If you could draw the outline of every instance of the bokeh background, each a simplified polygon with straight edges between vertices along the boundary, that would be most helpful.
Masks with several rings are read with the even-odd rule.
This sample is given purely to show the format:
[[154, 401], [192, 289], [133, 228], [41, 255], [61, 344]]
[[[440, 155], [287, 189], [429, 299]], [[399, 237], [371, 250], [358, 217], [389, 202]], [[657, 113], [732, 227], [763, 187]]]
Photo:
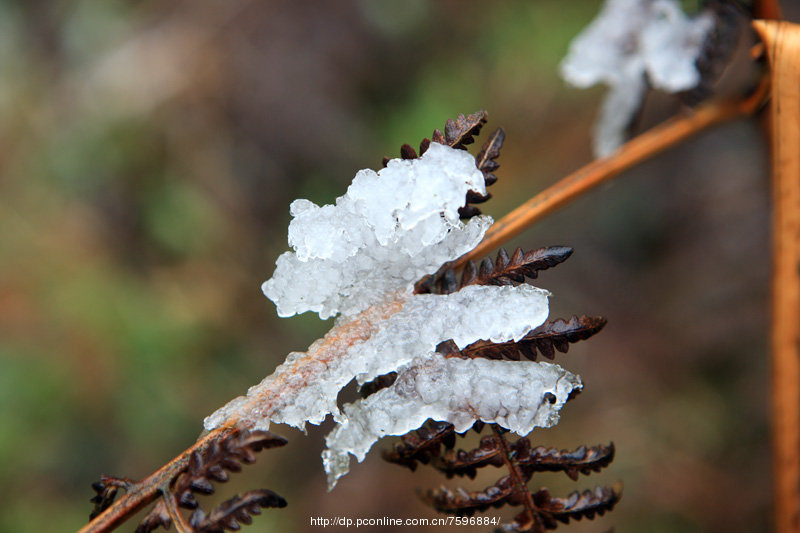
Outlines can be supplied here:
[[[401, 143], [416, 143], [451, 116], [487, 108], [490, 128], [503, 126], [507, 135], [493, 200], [483, 210], [497, 217], [590, 159], [589, 134], [604, 89], [570, 90], [557, 75], [570, 39], [593, 17], [600, 4], [594, 0], [479, 1], [289, 0], [96, 1], [0, 0], [0, 502], [0, 531], [51, 532], [76, 530], [88, 519], [90, 484], [102, 473], [142, 478], [193, 442], [200, 432], [202, 418], [270, 373], [288, 351], [303, 349], [331, 326], [311, 315], [280, 320], [258, 288], [287, 244], [288, 203], [299, 197], [330, 204], [362, 167], [378, 168], [383, 155], [397, 156]], [[577, 252], [566, 264], [541, 276], [537, 284], [552, 291], [552, 315], [602, 314], [610, 320], [604, 332], [557, 361], [583, 376], [586, 391], [566, 407], [559, 427], [533, 432], [534, 443], [565, 448], [615, 441], [618, 458], [608, 470], [573, 483], [562, 475], [540, 475], [532, 482], [561, 494], [623, 479], [626, 493], [614, 513], [568, 531], [731, 532], [769, 528], [768, 371], [766, 341], [769, 264], [769, 186], [763, 124], [753, 119], [726, 124], [648, 162], [545, 219], [508, 246], [572, 245]], [[450, 482], [430, 471], [411, 472], [383, 462], [375, 451], [327, 494], [319, 456], [329, 423], [308, 433], [277, 427], [291, 444], [263, 454], [256, 466], [217, 489], [222, 498], [256, 487], [270, 487], [290, 500], [286, 510], [267, 510], [247, 531], [315, 531], [310, 516], [437, 517], [416, 499], [415, 490]], [[673, 97], [652, 95], [636, 127], [640, 130], [684, 108]], [[756, 69], [745, 59], [728, 71], [721, 87], [734, 93], [747, 87]], [[491, 470], [468, 487], [483, 487], [502, 473]], [[488, 513], [511, 517], [511, 509]]]

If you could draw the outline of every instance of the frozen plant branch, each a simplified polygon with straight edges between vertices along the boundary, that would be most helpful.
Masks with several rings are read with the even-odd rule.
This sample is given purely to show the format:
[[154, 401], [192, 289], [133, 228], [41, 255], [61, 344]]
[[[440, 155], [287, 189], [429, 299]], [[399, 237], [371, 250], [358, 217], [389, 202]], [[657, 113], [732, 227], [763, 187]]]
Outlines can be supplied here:
[[[419, 159], [392, 160], [381, 172], [360, 171], [345, 195], [337, 199], [336, 204], [319, 207], [301, 199], [292, 203], [293, 220], [289, 229], [289, 244], [295, 249], [280, 256], [274, 276], [264, 284], [264, 293], [276, 302], [281, 316], [311, 310], [325, 317], [341, 313], [334, 329], [303, 353], [291, 353], [272, 375], [204, 420], [207, 431], [226, 426], [266, 430], [273, 421], [303, 428], [307, 422], [318, 424], [330, 413], [340, 425], [330, 437], [324, 463], [332, 486], [347, 470], [349, 452], [361, 460], [374, 442], [384, 435], [401, 435], [421, 425], [429, 417], [469, 426], [477, 421], [494, 422], [525, 435], [537, 426], [551, 426], [558, 418], [557, 413], [574, 387], [581, 387], [578, 378], [553, 365], [531, 362], [506, 365], [496, 362], [446, 362], [435, 346], [450, 339], [459, 349], [484, 338], [494, 342], [517, 341], [548, 318], [547, 292], [527, 285], [469, 286], [451, 294], [414, 294], [414, 282], [477, 245], [492, 220], [478, 215], [465, 224], [459, 220], [459, 210], [468, 194], [485, 194], [484, 176], [469, 153], [433, 142]], [[354, 378], [361, 384], [392, 371], [400, 375], [394, 386], [371, 398], [352, 404], [342, 413], [335, 402], [340, 390]], [[501, 405], [501, 392], [511, 390], [512, 385], [522, 391], [511, 405]], [[559, 401], [545, 402], [545, 394], [555, 394]]]
[[267, 429], [271, 421], [303, 428], [306, 422], [318, 424], [329, 414], [339, 415], [336, 399], [339, 391], [354, 378], [362, 384], [380, 375], [406, 368], [415, 358], [441, 357], [432, 353], [439, 343], [451, 339], [461, 348], [481, 339], [503, 340], [519, 340], [529, 331], [544, 322], [547, 316], [547, 292], [522, 284], [518, 287], [471, 286], [450, 295], [414, 295], [399, 299], [392, 299], [334, 327], [323, 339], [314, 343], [306, 353], [292, 353], [274, 373], [249, 391], [247, 396], [236, 399], [206, 419], [206, 429], [211, 430], [219, 426], [236, 424], [241, 427]]
[[696, 63], [714, 21], [711, 13], [703, 13], [691, 19], [684, 14], [677, 0], [607, 0], [597, 18], [571, 42], [569, 52], [561, 66], [561, 72], [566, 81], [579, 88], [586, 88], [601, 82], [609, 87], [595, 128], [593, 146], [596, 157], [607, 156], [623, 144], [626, 130], [635, 116], [649, 87], [675, 93], [692, 89], [702, 81]]

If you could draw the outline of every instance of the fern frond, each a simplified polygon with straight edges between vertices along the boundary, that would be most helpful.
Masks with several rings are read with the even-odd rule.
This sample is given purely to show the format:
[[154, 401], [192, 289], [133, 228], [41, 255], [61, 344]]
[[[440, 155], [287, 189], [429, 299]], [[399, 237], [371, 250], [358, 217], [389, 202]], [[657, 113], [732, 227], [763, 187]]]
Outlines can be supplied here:
[[521, 468], [535, 472], [555, 472], [562, 471], [573, 480], [577, 480], [580, 474], [588, 475], [594, 472], [598, 472], [609, 465], [615, 457], [615, 447], [612, 442], [608, 446], [600, 445], [590, 447], [582, 446], [573, 451], [559, 450], [554, 448], [538, 447], [532, 448], [528, 439], [519, 439], [513, 447], [516, 462]]
[[484, 259], [478, 268], [472, 260], [465, 265], [460, 282], [457, 282], [455, 272], [450, 267], [445, 267], [433, 275], [425, 277], [415, 285], [415, 292], [419, 294], [429, 293], [444, 294], [449, 294], [469, 285], [508, 285], [525, 282], [525, 278], [536, 279], [539, 272], [553, 267], [567, 260], [573, 252], [572, 248], [561, 246], [550, 246], [526, 252], [518, 247], [510, 258], [504, 248], [499, 251], [494, 262], [489, 258]]
[[542, 517], [545, 529], [556, 529], [559, 523], [568, 524], [570, 520], [593, 519], [596, 515], [601, 516], [612, 509], [620, 501], [622, 494], [622, 487], [619, 483], [611, 487], [597, 487], [592, 490], [586, 490], [582, 492], [575, 491], [566, 498], [553, 498], [547, 489], [542, 489], [533, 495], [534, 502]]
[[417, 463], [428, 464], [432, 458], [439, 455], [442, 445], [447, 449], [454, 447], [456, 434], [452, 423], [431, 421], [417, 430], [401, 437], [400, 442], [395, 445], [392, 450], [384, 451], [382, 456], [386, 461], [406, 467], [413, 471], [417, 468]]
[[517, 342], [493, 343], [489, 341], [482, 340], [471, 344], [460, 351], [459, 355], [466, 357], [480, 357], [492, 359], [503, 359], [518, 360], [522, 357], [535, 361], [538, 353], [549, 359], [553, 359], [556, 351], [567, 354], [570, 344], [588, 339], [601, 331], [608, 321], [602, 317], [591, 317], [585, 316], [573, 316], [569, 320], [559, 319], [548, 321], [530, 332]]
[[[407, 143], [402, 145], [400, 149], [400, 157], [405, 160], [416, 159], [424, 154], [432, 142], [449, 146], [456, 149], [467, 150], [466, 146], [473, 143], [488, 119], [488, 113], [482, 110], [466, 116], [460, 113], [455, 119], [448, 119], [445, 126], [444, 133], [436, 128], [430, 138], [424, 138], [419, 147], [419, 152]], [[484, 174], [484, 182], [487, 187], [495, 183], [498, 177], [492, 173], [500, 167], [496, 160], [499, 156], [505, 137], [503, 130], [499, 128], [489, 136], [476, 157], [476, 166]], [[491, 198], [491, 194], [482, 194], [476, 191], [468, 191], [464, 205], [459, 210], [460, 218], [467, 219], [480, 214], [480, 210], [473, 205], [485, 202]], [[391, 158], [385, 156], [382, 161], [382, 166], [386, 167]]]
[[92, 484], [92, 488], [97, 494], [89, 500], [95, 505], [90, 515], [90, 520], [100, 515], [106, 509], [112, 505], [116, 498], [120, 489], [127, 491], [133, 483], [132, 480], [124, 478], [117, 478], [109, 476], [102, 476], [101, 480]]
[[222, 533], [226, 530], [237, 531], [241, 528], [240, 524], [248, 525], [252, 523], [252, 516], [261, 514], [261, 508], [281, 508], [287, 505], [285, 499], [269, 490], [261, 489], [236, 496], [222, 503], [207, 515], [199, 508], [191, 515], [190, 524], [196, 533]]
[[460, 488], [454, 491], [445, 487], [428, 491], [420, 495], [423, 501], [427, 503], [437, 511], [458, 516], [470, 516], [477, 512], [481, 512], [494, 507], [503, 507], [515, 494], [515, 488], [510, 474], [501, 478], [494, 484], [481, 491], [473, 491], [469, 492]]
[[172, 524], [172, 520], [165, 502], [162, 498], [155, 505], [147, 514], [143, 520], [139, 524], [134, 533], [149, 533], [161, 527], [168, 531]]
[[[240, 472], [243, 466], [254, 463], [258, 452], [266, 449], [283, 446], [288, 442], [285, 438], [267, 431], [254, 430], [232, 432], [212, 442], [208, 447], [191, 453], [187, 468], [173, 480], [168, 490], [162, 489], [162, 496], [139, 524], [136, 533], [148, 533], [160, 527], [169, 529], [173, 521], [184, 520], [177, 508], [196, 510], [192, 516], [192, 528], [199, 532], [222, 532], [225, 528], [236, 531], [240, 528], [239, 523], [250, 524], [250, 514], [258, 514], [258, 507], [282, 507], [286, 505], [285, 500], [271, 491], [264, 489], [253, 491], [229, 500], [218, 507], [207, 516], [199, 507], [195, 494], [214, 494], [214, 482], [227, 482], [231, 472]], [[170, 509], [176, 514], [173, 518]]]
[[497, 128], [489, 137], [485, 142], [482, 147], [476, 158], [476, 165], [484, 174], [485, 183], [487, 187], [492, 185], [497, 181], [497, 177], [493, 173], [500, 165], [496, 161], [500, 154], [501, 149], [505, 139], [505, 133], [501, 128]]
[[255, 462], [256, 458], [255, 454], [262, 450], [285, 445], [288, 441], [281, 436], [265, 431], [248, 431], [235, 433], [225, 439], [218, 441], [202, 452], [195, 452], [191, 455], [188, 470], [175, 481], [174, 490], [179, 506], [190, 509], [195, 509], [198, 505], [193, 493], [210, 494], [214, 492], [213, 482], [226, 482], [229, 478], [229, 472], [240, 472], [243, 464], [251, 464]]

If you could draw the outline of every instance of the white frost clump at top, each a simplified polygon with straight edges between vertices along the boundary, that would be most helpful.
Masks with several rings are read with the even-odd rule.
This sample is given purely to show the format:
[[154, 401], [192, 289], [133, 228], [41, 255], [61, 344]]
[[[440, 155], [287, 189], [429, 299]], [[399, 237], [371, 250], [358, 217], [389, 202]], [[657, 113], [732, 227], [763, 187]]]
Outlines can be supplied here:
[[610, 89], [603, 104], [594, 135], [594, 151], [597, 156], [606, 156], [624, 143], [625, 131], [640, 107], [649, 82], [653, 87], [672, 93], [692, 89], [701, 81], [695, 64], [707, 36], [713, 26], [713, 17], [707, 13], [690, 18], [683, 13], [677, 0], [607, 0], [598, 17], [572, 41], [568, 54], [561, 66], [562, 76], [571, 84], [584, 89], [598, 83], [606, 83]]
[[261, 286], [265, 295], [276, 303], [279, 316], [289, 316], [311, 310], [326, 318], [337, 314], [354, 315], [394, 290], [408, 291], [415, 281], [434, 271], [443, 263], [458, 257], [476, 246], [491, 223], [490, 217], [474, 217], [465, 225], [459, 219], [458, 211], [469, 189], [485, 195], [484, 177], [468, 152], [433, 143], [421, 158], [412, 160], [392, 159], [382, 171], [360, 170], [345, 194], [337, 199], [335, 205], [318, 206], [307, 200], [296, 200], [291, 206], [292, 221], [289, 228], [289, 243], [296, 251], [283, 253], [278, 259], [274, 276]]
[[373, 444], [383, 436], [405, 434], [420, 427], [428, 418], [453, 423], [457, 432], [467, 431], [477, 420], [498, 424], [522, 436], [526, 435], [536, 427], [550, 427], [558, 422], [560, 410], [573, 390], [582, 388], [581, 379], [556, 365], [547, 363], [501, 361], [481, 359], [445, 358], [432, 354], [399, 375], [392, 387], [379, 391], [365, 399], [344, 407], [345, 420], [330, 433], [326, 440], [328, 448], [322, 453], [330, 489], [349, 469], [350, 453], [361, 462]]

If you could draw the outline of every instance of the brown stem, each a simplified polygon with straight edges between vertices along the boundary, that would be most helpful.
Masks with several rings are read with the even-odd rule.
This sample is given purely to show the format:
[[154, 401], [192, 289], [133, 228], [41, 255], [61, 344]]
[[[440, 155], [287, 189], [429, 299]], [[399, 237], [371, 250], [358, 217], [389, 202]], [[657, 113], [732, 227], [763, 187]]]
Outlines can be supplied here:
[[124, 522], [148, 504], [156, 500], [160, 495], [162, 487], [166, 487], [182, 472], [187, 468], [191, 454], [195, 451], [201, 452], [210, 446], [216, 440], [222, 438], [234, 430], [230, 427], [221, 427], [200, 438], [195, 444], [186, 450], [148, 477], [141, 481], [132, 485], [129, 491], [101, 514], [81, 529], [78, 533], [99, 533], [111, 531]]
[[775, 525], [778, 533], [800, 533], [800, 61], [800, 26], [791, 23], [756, 21], [754, 27], [765, 43], [772, 69], [773, 98], [772, 103], [773, 215], [772, 331], [771, 335], [772, 361], [773, 469]]
[[192, 529], [186, 522], [176, 503], [174, 495], [170, 492], [168, 488], [162, 490], [164, 503], [168, 513], [176, 529], [177, 533], [192, 533]]
[[518, 469], [511, 459], [511, 451], [506, 440], [495, 424], [490, 425], [495, 438], [502, 449], [503, 457], [505, 464], [509, 471], [517, 492], [523, 494], [523, 505], [528, 514], [530, 519], [535, 525], [535, 532], [544, 531], [544, 528], [536, 508], [531, 494], [528, 489], [526, 480], [522, 478]]
[[452, 263], [450, 267], [457, 268], [470, 260], [484, 256], [543, 217], [624, 171], [648, 159], [670, 147], [716, 124], [742, 116], [751, 114], [760, 108], [768, 94], [768, 83], [764, 80], [750, 96], [742, 100], [714, 102], [699, 107], [689, 115], [673, 118], [634, 138], [607, 157], [598, 159], [576, 171], [538, 194], [500, 219], [488, 230], [484, 239], [477, 247]]

